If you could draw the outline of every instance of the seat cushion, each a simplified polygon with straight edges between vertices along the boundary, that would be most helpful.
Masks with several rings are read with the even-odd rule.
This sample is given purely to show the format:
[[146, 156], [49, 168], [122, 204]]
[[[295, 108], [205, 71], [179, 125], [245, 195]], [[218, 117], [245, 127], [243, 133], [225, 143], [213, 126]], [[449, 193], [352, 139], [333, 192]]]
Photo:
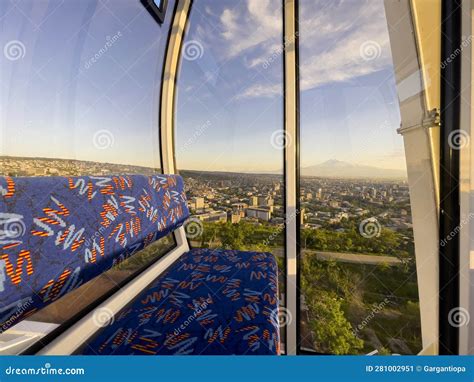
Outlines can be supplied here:
[[40, 309], [131, 256], [151, 243], [165, 236], [181, 225], [189, 215], [182, 178], [175, 175], [144, 176], [140, 175], [118, 175], [114, 176], [54, 177], [22, 177], [18, 178], [0, 177], [0, 325], [3, 331]]
[[119, 355], [143, 354], [182, 355], [188, 354], [225, 355], [252, 355], [257, 354], [266, 355], [279, 354], [278, 295], [278, 285], [277, 266], [274, 256], [269, 253], [243, 252], [232, 250], [195, 249], [186, 253], [127, 307], [117, 314], [112, 323], [103, 329], [82, 348], [81, 354]]

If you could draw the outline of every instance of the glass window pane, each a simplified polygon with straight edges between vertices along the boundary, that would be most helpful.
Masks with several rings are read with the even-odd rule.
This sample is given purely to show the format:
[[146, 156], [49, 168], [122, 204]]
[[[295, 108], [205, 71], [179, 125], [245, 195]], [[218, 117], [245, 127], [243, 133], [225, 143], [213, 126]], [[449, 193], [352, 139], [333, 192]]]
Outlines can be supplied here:
[[380, 354], [415, 354], [421, 350], [421, 332], [413, 234], [403, 141], [396, 131], [401, 123], [383, 0], [337, 2], [300, 0], [301, 140], [301, 164], [300, 201], [302, 210], [301, 235], [301, 323], [300, 347], [323, 353], [342, 354], [362, 354], [376, 351]]
[[280, 269], [280, 303], [285, 304], [284, 203], [283, 101], [282, 6], [281, 1], [239, 0], [220, 1], [205, 0], [194, 3], [190, 15], [189, 28], [184, 41], [182, 62], [178, 82], [176, 142], [176, 163], [185, 180], [190, 208], [198, 229], [187, 233], [192, 247], [220, 248], [242, 250], [269, 251], [276, 256]]
[[[1, 135], [0, 154], [2, 158], [1, 174], [28, 176], [37, 175], [94, 175], [124, 173], [154, 173], [160, 171], [160, 158], [158, 124], [158, 112], [163, 59], [166, 45], [168, 28], [159, 26], [138, 1], [118, 0], [111, 4], [99, 0], [67, 1], [51, 0], [1, 1], [0, 8], [7, 17], [1, 18], [2, 32], [1, 40], [5, 55], [1, 62]], [[167, 19], [169, 26], [170, 14]]]
[[[172, 14], [168, 14], [163, 25], [158, 25], [139, 1], [117, 0], [110, 2], [95, 0], [22, 0], [0, 2], [0, 40], [4, 55], [0, 63], [0, 175], [19, 176], [70, 176], [124, 174], [155, 174], [161, 172], [158, 116], [163, 62]], [[170, 250], [176, 243], [171, 234], [122, 263], [27, 319], [60, 324]], [[170, 8], [174, 8], [174, 1], [170, 1]]]

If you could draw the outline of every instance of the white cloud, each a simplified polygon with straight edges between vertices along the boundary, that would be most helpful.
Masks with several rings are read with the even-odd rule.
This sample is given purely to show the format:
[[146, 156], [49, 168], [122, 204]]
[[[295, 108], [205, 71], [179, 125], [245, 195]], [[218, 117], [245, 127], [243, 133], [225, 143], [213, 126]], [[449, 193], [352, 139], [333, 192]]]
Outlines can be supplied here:
[[[382, 0], [372, 0], [368, 2], [341, 1], [329, 3], [304, 1], [301, 11], [302, 15], [319, 15], [315, 17], [302, 17], [300, 28], [301, 58], [300, 62], [301, 78], [301, 89], [306, 90], [334, 82], [348, 81], [380, 70], [390, 65], [391, 61], [390, 48], [383, 4]], [[361, 52], [367, 45], [377, 50], [375, 59], [366, 59]]]
[[[300, 5], [300, 69], [301, 89], [304, 91], [335, 82], [353, 81], [361, 76], [376, 72], [391, 65], [391, 56], [383, 0], [301, 0]], [[265, 65], [271, 57], [281, 57], [282, 43], [282, 10], [279, 3], [272, 0], [246, 0], [245, 4], [238, 1], [233, 8], [228, 7], [219, 12], [214, 10], [212, 16], [217, 18], [218, 23], [215, 28], [210, 25], [201, 25], [197, 28], [196, 37], [202, 42], [207, 52], [213, 51], [213, 56], [223, 65], [228, 60], [241, 62], [243, 66], [242, 70], [259, 70], [264, 76], [257, 75], [254, 83], [243, 89], [237, 98], [270, 97], [281, 95], [281, 65], [275, 65], [269, 70], [265, 70]], [[367, 60], [360, 53], [365, 43], [377, 50], [376, 58]], [[206, 9], [206, 14], [211, 14], [211, 9]]]
[[240, 94], [235, 98], [238, 99], [251, 98], [262, 97], [266, 97], [281, 96], [283, 92], [282, 89], [282, 84], [271, 84], [273, 85], [265, 84], [255, 84], [246, 89]]
[[259, 52], [268, 51], [269, 47], [274, 46], [275, 42], [281, 39], [282, 21], [282, 11], [280, 6], [275, 6], [275, 2], [270, 0], [247, 0], [247, 5], [245, 9], [236, 8], [232, 9], [225, 9], [220, 17], [221, 27], [223, 31], [223, 36], [227, 42], [224, 53], [227, 58], [233, 58], [252, 49], [258, 48]]
[[[301, 2], [300, 33], [301, 54], [300, 67], [301, 89], [307, 90], [335, 82], [350, 81], [362, 76], [387, 68], [391, 63], [390, 49], [383, 5], [383, 0], [358, 1], [308, 0]], [[268, 58], [281, 50], [281, 39], [282, 27], [281, 8], [276, 7], [270, 0], [247, 0], [247, 7], [243, 9], [225, 9], [220, 16], [222, 35], [226, 42], [222, 49], [225, 59], [232, 59], [245, 54], [243, 61], [247, 68], [255, 68], [260, 70]], [[238, 98], [257, 97], [271, 97], [281, 94], [281, 84], [275, 85], [271, 73], [265, 72], [266, 80], [252, 85], [243, 91]], [[366, 59], [360, 54], [365, 43], [377, 50], [375, 59]]]

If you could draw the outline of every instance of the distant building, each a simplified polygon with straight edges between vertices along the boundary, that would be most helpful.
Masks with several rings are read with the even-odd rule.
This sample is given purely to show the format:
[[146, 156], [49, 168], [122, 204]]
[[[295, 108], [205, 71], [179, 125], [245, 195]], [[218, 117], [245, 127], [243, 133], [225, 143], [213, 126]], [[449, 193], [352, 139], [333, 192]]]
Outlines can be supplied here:
[[209, 222], [227, 222], [227, 213], [224, 211], [218, 211], [215, 210], [200, 214], [193, 215], [202, 221]]
[[231, 215], [231, 219], [230, 219], [232, 224], [236, 224], [240, 222], [241, 218], [242, 217], [240, 213], [232, 213]]
[[249, 206], [245, 203], [235, 203], [233, 204], [232, 205], [232, 213], [241, 216], [239, 217], [244, 217], [245, 215], [245, 211], [248, 207]]
[[50, 168], [47, 170], [47, 174], [53, 176], [59, 176], [60, 174], [59, 170], [55, 168]]
[[193, 197], [192, 200], [192, 208], [197, 209], [195, 210], [204, 209], [205, 207], [205, 205], [204, 198], [200, 197]]
[[331, 212], [321, 211], [317, 211], [315, 214], [315, 216], [321, 219], [328, 219], [332, 216]]
[[340, 218], [341, 220], [344, 219], [349, 219], [349, 214], [345, 212], [340, 212], [336, 214], [336, 217]]
[[254, 207], [250, 207], [246, 210], [247, 216], [248, 217], [255, 218], [266, 221], [270, 221], [271, 217], [271, 212], [269, 209]]
[[357, 208], [355, 211], [355, 215], [357, 216], [361, 216], [365, 215], [369, 213], [369, 210], [364, 209], [360, 208]]
[[258, 199], [258, 206], [270, 207], [274, 205], [274, 200], [272, 197], [268, 196], [259, 196]]
[[285, 221], [286, 220], [282, 217], [273, 217], [272, 219], [272, 223], [276, 225], [283, 225]]
[[316, 194], [316, 199], [321, 200], [322, 198], [322, 190], [323, 189], [319, 188]]
[[250, 206], [252, 206], [257, 207], [258, 205], [258, 197], [256, 196], [252, 196], [250, 199]]

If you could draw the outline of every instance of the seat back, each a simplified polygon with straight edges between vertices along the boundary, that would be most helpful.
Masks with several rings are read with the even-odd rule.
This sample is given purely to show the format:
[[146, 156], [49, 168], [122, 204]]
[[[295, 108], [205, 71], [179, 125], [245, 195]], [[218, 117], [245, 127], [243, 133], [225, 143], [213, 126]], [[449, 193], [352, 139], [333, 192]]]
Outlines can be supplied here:
[[189, 216], [182, 177], [175, 175], [144, 176], [140, 175], [124, 175], [120, 176], [48, 177], [0, 177], [0, 333], [33, 313], [131, 256], [151, 243], [165, 236], [180, 226]]

